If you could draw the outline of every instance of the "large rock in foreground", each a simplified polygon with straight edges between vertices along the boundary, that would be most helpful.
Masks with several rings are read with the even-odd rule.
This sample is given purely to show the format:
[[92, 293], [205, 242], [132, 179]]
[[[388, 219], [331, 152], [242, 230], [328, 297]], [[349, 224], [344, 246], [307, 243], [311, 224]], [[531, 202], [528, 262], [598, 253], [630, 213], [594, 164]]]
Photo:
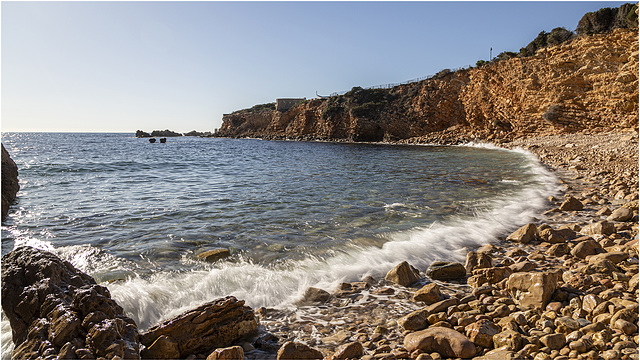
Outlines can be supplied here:
[[10, 156], [6, 149], [1, 144], [1, 195], [2, 199], [1, 208], [1, 216], [2, 222], [6, 218], [10, 204], [15, 200], [17, 192], [19, 191], [18, 174], [18, 170], [17, 166]]
[[137, 326], [132, 319], [124, 315], [124, 311], [110, 296], [108, 289], [95, 283], [93, 278], [75, 268], [69, 263], [48, 252], [28, 247], [21, 247], [2, 256], [2, 307], [10, 322], [15, 348], [12, 355], [13, 359], [29, 359], [58, 357], [59, 359], [80, 358], [112, 358], [139, 359], [139, 335]]
[[[141, 342], [150, 350], [154, 349], [154, 343], [170, 344], [177, 345], [179, 357], [183, 358], [200, 353], [208, 354], [214, 349], [230, 346], [236, 340], [255, 331], [258, 325], [254, 312], [250, 307], [244, 305], [244, 300], [238, 300], [231, 295], [208, 303], [152, 327], [141, 335]], [[146, 358], [154, 358], [145, 351], [142, 356]]]
[[428, 353], [437, 352], [441, 355], [448, 358], [461, 358], [466, 359], [474, 357], [476, 353], [476, 349], [474, 343], [469, 340], [466, 336], [452, 329], [441, 327], [431, 327], [421, 331], [408, 334], [404, 340], [404, 346], [408, 352], [412, 352], [416, 350], [421, 350]]

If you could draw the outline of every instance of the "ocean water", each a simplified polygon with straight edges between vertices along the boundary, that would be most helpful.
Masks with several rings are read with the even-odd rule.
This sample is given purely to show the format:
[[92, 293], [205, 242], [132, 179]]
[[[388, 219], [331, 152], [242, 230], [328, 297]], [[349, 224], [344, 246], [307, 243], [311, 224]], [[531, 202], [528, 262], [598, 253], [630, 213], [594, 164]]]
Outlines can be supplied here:
[[[410, 146], [375, 144], [348, 144], [184, 137], [168, 139], [166, 144], [152, 143], [129, 134], [29, 133], [2, 133], [2, 142], [18, 165], [21, 189], [2, 231], [2, 255], [23, 244], [52, 251], [107, 286], [116, 300], [144, 329], [161, 320], [219, 297], [233, 294], [251, 306], [286, 307], [294, 303], [310, 285], [330, 290], [340, 282], [360, 280], [364, 275], [381, 276], [404, 259], [423, 271], [433, 260], [463, 260], [468, 250], [493, 241], [528, 221], [543, 208], [546, 196], [556, 193], [556, 180], [526, 151], [510, 151], [488, 146]], [[232, 252], [230, 259], [211, 264], [197, 260], [196, 254], [220, 246]], [[3, 342], [10, 338], [7, 321], [2, 318]]]

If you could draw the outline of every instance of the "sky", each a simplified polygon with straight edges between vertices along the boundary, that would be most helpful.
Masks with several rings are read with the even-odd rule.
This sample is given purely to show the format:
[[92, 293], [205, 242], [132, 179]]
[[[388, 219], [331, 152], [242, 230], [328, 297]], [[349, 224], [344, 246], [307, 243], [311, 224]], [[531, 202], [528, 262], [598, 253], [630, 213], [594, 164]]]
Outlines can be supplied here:
[[223, 114], [288, 97], [313, 97], [348, 90], [355, 86], [365, 87], [399, 82], [434, 74], [441, 70], [468, 66], [489, 58], [492, 47], [494, 56], [503, 51], [518, 51], [542, 32], [558, 27], [574, 30], [583, 14], [605, 7], [617, 7], [625, 2], [537, 2], [334, 2], [128, 2], [52, 2], [2, 1], [1, 8], [0, 128], [2, 132], [25, 131], [54, 132], [133, 132], [137, 130], [212, 131], [221, 126]]

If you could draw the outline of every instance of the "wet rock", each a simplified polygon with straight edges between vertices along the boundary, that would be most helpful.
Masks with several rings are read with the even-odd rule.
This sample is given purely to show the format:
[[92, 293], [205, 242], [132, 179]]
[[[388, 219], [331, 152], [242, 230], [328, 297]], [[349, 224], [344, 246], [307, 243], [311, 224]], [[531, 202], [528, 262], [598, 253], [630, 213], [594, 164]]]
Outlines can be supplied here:
[[398, 284], [402, 286], [407, 286], [419, 280], [419, 271], [412, 266], [408, 262], [404, 261], [391, 270], [386, 274], [385, 279], [394, 283]]
[[413, 300], [419, 302], [423, 302], [429, 305], [439, 301], [443, 300], [443, 296], [438, 285], [434, 283], [431, 283], [424, 286], [419, 290], [415, 292], [413, 296]]
[[211, 263], [230, 257], [230, 252], [228, 249], [220, 248], [215, 248], [217, 249], [208, 250], [201, 253], [195, 257], [199, 260], [209, 262]]
[[605, 259], [615, 264], [617, 264], [629, 258], [628, 253], [615, 251], [613, 252], [608, 252], [594, 255], [585, 257], [590, 264], [594, 264], [600, 261]]
[[612, 212], [612, 213], [608, 218], [607, 216], [607, 221], [621, 222], [625, 222], [630, 221], [633, 217], [633, 211], [630, 209], [625, 207], [621, 207]]
[[465, 327], [465, 331], [467, 336], [473, 343], [477, 345], [485, 348], [489, 348], [493, 347], [493, 336], [501, 331], [501, 327], [500, 327], [491, 321], [486, 319], [482, 319]]
[[545, 228], [547, 229], [540, 230], [539, 233], [539, 237], [544, 241], [553, 244], [557, 244], [565, 242], [566, 240], [564, 235], [563, 232], [554, 230], [550, 228]]
[[558, 279], [558, 274], [551, 272], [523, 272], [511, 274], [507, 282], [507, 288], [516, 303], [522, 307], [527, 308], [543, 308], [548, 303], [557, 287]]
[[317, 359], [323, 359], [323, 354], [319, 351], [299, 342], [287, 341], [280, 348], [277, 353], [277, 360], [294, 360]]
[[494, 349], [481, 356], [475, 357], [474, 360], [513, 360], [518, 359], [518, 358], [514, 352], [509, 350], [498, 349]]
[[475, 356], [476, 352], [475, 345], [467, 337], [452, 329], [441, 327], [431, 327], [427, 329], [405, 335], [404, 344], [405, 349], [410, 353], [416, 350], [420, 350], [429, 353], [436, 352], [444, 357], [457, 358], [471, 358]]
[[555, 319], [554, 323], [556, 327], [556, 332], [566, 334], [568, 334], [581, 328], [579, 322], [570, 317], [564, 316], [566, 317], [560, 317]]
[[538, 237], [538, 231], [536, 225], [532, 223], [530, 223], [524, 226], [523, 226], [507, 237], [506, 240], [509, 241], [526, 244], [535, 241]]
[[332, 357], [333, 360], [341, 360], [354, 359], [358, 359], [363, 356], [364, 352], [363, 346], [358, 342], [352, 342], [341, 346], [336, 350]]
[[576, 198], [572, 196], [570, 196], [560, 205], [559, 209], [562, 211], [570, 212], [575, 211], [579, 211], [583, 210], [584, 206], [583, 203]]
[[560, 243], [559, 244], [555, 244], [549, 248], [546, 252], [546, 254], [555, 257], [560, 257], [570, 253], [571, 250], [568, 243]]
[[600, 234], [605, 235], [609, 235], [615, 232], [615, 227], [610, 223], [606, 221], [601, 221], [589, 224], [585, 226], [581, 229], [581, 233], [588, 235], [596, 235]]
[[[108, 289], [95, 283], [91, 277], [76, 269], [69, 263], [48, 252], [26, 247], [21, 247], [2, 256], [2, 307], [11, 325], [13, 342], [15, 346], [12, 357], [18, 359], [55, 357], [59, 350], [64, 349], [63, 357], [69, 357], [75, 348], [74, 355], [110, 358], [117, 357], [126, 359], [139, 358], [139, 336], [137, 327], [134, 321], [125, 315], [123, 309], [112, 300]], [[71, 342], [73, 346], [66, 346]]]
[[16, 163], [11, 158], [4, 145], [1, 145], [1, 164], [0, 168], [1, 178], [1, 218], [3, 222], [7, 216], [10, 204], [15, 200], [17, 192], [19, 191], [18, 170]]
[[230, 347], [217, 349], [208, 355], [207, 360], [244, 360], [245, 357], [243, 348], [240, 346], [232, 346]]
[[459, 300], [456, 298], [449, 298], [451, 299], [446, 299], [435, 303], [430, 305], [423, 309], [429, 314], [433, 314], [446, 311], [449, 307], [454, 306], [459, 304]]
[[150, 346], [146, 348], [142, 351], [141, 355], [143, 359], [176, 359], [180, 358], [180, 352], [178, 347], [178, 343], [172, 339], [164, 335], [157, 338]]
[[553, 333], [555, 334], [546, 335], [541, 338], [540, 337], [540, 342], [547, 347], [548, 347], [552, 350], [559, 350], [565, 346], [566, 344], [566, 338], [564, 334], [560, 333]]
[[331, 297], [330, 293], [324, 290], [318, 288], [312, 287], [308, 287], [305, 292], [301, 300], [297, 301], [297, 305], [302, 306], [326, 303]]
[[258, 324], [253, 310], [244, 304], [244, 300], [237, 300], [233, 295], [213, 301], [149, 328], [146, 332], [141, 334], [141, 342], [146, 346], [153, 344], [159, 337], [165, 336], [178, 343], [181, 359], [191, 354], [207, 353], [214, 348], [222, 348], [230, 346], [232, 342], [255, 331]]
[[492, 266], [491, 259], [489, 255], [485, 253], [480, 253], [471, 251], [467, 253], [465, 264], [466, 274], [470, 274], [476, 269], [484, 268], [488, 268]]
[[434, 280], [450, 280], [461, 279], [466, 276], [466, 269], [462, 264], [453, 262], [433, 262], [426, 271], [427, 276]]

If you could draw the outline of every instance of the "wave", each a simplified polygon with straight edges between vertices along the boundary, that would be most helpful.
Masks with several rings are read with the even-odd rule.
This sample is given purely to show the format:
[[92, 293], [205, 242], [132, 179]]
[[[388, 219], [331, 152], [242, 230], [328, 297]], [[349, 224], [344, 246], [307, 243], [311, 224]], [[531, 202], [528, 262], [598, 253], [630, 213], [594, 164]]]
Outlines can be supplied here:
[[[527, 184], [515, 194], [508, 194], [493, 200], [491, 204], [472, 216], [459, 216], [406, 231], [389, 233], [378, 235], [386, 240], [381, 246], [370, 245], [364, 246], [353, 245], [348, 249], [334, 250], [332, 257], [322, 259], [311, 256], [303, 260], [289, 261], [275, 265], [260, 265], [244, 259], [232, 262], [223, 262], [189, 271], [161, 271], [141, 276], [133, 267], [94, 249], [90, 246], [61, 247], [53, 250], [78, 267], [91, 273], [127, 269], [120, 279], [125, 279], [107, 285], [115, 299], [138, 324], [141, 329], [145, 329], [158, 322], [217, 298], [232, 295], [245, 300], [248, 305], [256, 308], [261, 306], [286, 308], [292, 306], [310, 286], [332, 291], [342, 282], [356, 281], [367, 275], [382, 277], [390, 269], [402, 261], [406, 261], [423, 271], [435, 260], [463, 261], [467, 251], [485, 244], [496, 242], [497, 238], [530, 221], [544, 208], [547, 196], [558, 193], [557, 179], [539, 163], [533, 154], [521, 149], [507, 151], [520, 152], [528, 158], [521, 170], [534, 176], [534, 181]], [[29, 245], [48, 248], [52, 247], [50, 243], [39, 244], [32, 239]], [[406, 204], [395, 203], [384, 206], [389, 209], [406, 207]], [[466, 146], [503, 149], [483, 144], [467, 144]], [[95, 264], [103, 265], [97, 270]]]

